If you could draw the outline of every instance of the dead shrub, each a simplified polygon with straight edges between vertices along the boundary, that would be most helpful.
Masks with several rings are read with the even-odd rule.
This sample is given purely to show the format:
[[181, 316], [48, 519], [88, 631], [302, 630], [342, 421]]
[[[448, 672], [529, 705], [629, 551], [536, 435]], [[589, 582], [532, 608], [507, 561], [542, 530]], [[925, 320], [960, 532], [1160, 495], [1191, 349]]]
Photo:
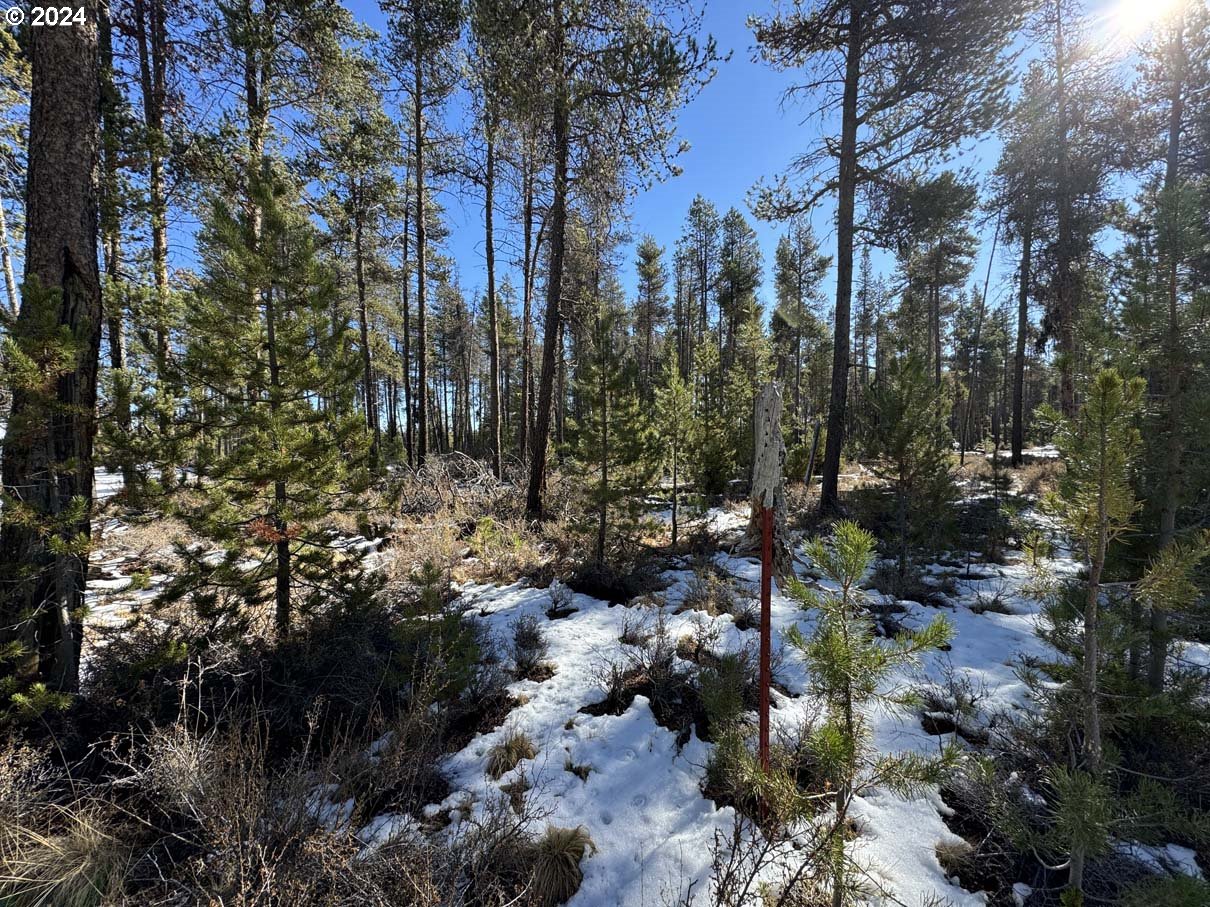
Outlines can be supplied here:
[[731, 583], [710, 567], [699, 566], [695, 568], [692, 576], [687, 583], [687, 587], [678, 611], [691, 610], [703, 611], [711, 616], [733, 613], [736, 609], [737, 596]]

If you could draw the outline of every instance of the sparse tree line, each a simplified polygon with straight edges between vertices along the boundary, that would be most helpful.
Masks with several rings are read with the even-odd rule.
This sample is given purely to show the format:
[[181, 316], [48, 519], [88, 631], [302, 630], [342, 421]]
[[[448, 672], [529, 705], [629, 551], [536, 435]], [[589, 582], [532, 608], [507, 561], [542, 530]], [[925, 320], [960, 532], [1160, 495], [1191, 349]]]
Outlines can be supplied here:
[[[235, 3], [205, 11], [134, 0], [99, 8], [52, 64], [77, 54], [73, 76], [97, 90], [99, 120], [89, 115], [77, 168], [95, 159], [95, 178], [73, 203], [98, 221], [78, 239], [97, 250], [98, 273], [79, 361], [45, 336], [22, 354], [88, 378], [97, 358], [98, 420], [79, 412], [80, 443], [100, 427], [98, 459], [122, 474], [130, 500], [167, 494], [253, 448], [241, 420], [260, 403], [324, 413], [325, 441], [351, 476], [454, 451], [489, 460], [496, 475], [527, 483], [530, 512], [541, 515], [546, 468], [566, 456], [594, 465], [602, 499], [616, 501], [669, 472], [669, 442], [652, 418], [659, 397], [686, 395], [692, 417], [676, 442], [679, 485], [717, 494], [745, 475], [753, 388], [773, 376], [787, 389], [786, 428], [796, 478], [817, 441], [824, 509], [835, 507], [842, 450], [853, 456], [878, 448], [880, 396], [915, 363], [933, 379], [948, 438], [964, 451], [990, 438], [1007, 443], [1017, 465], [1041, 405], [1075, 416], [1082, 378], [1116, 356], [1149, 381], [1147, 503], [1163, 548], [1200, 487], [1190, 437], [1199, 437], [1204, 276], [1205, 10], [1193, 3], [1156, 30], [1133, 73], [1100, 49], [1081, 8], [1068, 2], [945, 4], [926, 12], [835, 2], [753, 21], [759, 53], [771, 65], [807, 74], [793, 89], [840, 115], [840, 139], [808, 147], [781, 180], [755, 189], [754, 212], [788, 222], [772, 263], [772, 312], [758, 302], [766, 264], [746, 214], [695, 198], [679, 237], [642, 237], [626, 262], [625, 200], [648, 180], [676, 173], [675, 112], [708, 82], [721, 58], [688, 6], [425, 2], [383, 7], [388, 27], [377, 35], [332, 2]], [[42, 239], [27, 226], [58, 182], [39, 181], [41, 144], [27, 163], [34, 34], [5, 35], [5, 262], [19, 258], [36, 279]], [[454, 191], [481, 204], [484, 286], [462, 288], [444, 246], [448, 233], [440, 196]], [[1001, 159], [983, 185], [968, 171], [927, 169], [964, 140], [994, 128], [1002, 141]], [[823, 248], [806, 215], [831, 193], [839, 198], [836, 254]], [[83, 460], [55, 456], [62, 511], [85, 485]], [[994, 259], [986, 274], [974, 274], [978, 227], [995, 223]], [[992, 269], [1011, 267], [1015, 299], [987, 298]], [[57, 272], [27, 307], [64, 305]], [[1127, 241], [1107, 257], [1097, 243], [1111, 226]], [[21, 457], [19, 404], [9, 428], [10, 459]], [[872, 247], [893, 253], [893, 271], [874, 274]], [[638, 274], [634, 299], [621, 292], [622, 268]], [[815, 79], [816, 71], [840, 63], [844, 80]], [[1012, 50], [1016, 39], [1034, 42], [1027, 64]], [[281, 523], [281, 499], [256, 516]], [[10, 368], [10, 392], [22, 397], [21, 369]], [[834, 269], [836, 300], [822, 291]]]

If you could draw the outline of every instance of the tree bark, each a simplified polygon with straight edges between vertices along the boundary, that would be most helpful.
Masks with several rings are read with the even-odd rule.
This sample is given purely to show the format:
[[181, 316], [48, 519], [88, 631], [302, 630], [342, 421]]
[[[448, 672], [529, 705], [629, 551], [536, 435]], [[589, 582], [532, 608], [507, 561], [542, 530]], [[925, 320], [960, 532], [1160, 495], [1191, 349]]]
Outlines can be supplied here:
[[[599, 387], [600, 397], [599, 426], [601, 437], [601, 493], [599, 505], [596, 556], [597, 564], [603, 565], [605, 556], [608, 519], [610, 422], [608, 368], [611, 353], [609, 332], [602, 330], [600, 315], [598, 313], [597, 326], [600, 345], [599, 358]], [[596, 286], [595, 295], [600, 305], [599, 268], [596, 273]]]
[[[288, 500], [286, 482], [278, 478], [274, 483], [274, 506], [271, 516], [275, 534], [275, 624], [278, 635], [283, 636], [288, 632], [291, 618], [291, 572], [289, 538], [289, 529], [285, 517]], [[276, 414], [280, 405], [281, 382], [276, 339], [276, 319], [274, 290], [271, 286], [264, 293], [266, 344], [270, 381], [269, 407]]]
[[[1181, 408], [1184, 377], [1178, 278], [1181, 257], [1179, 204], [1180, 196], [1179, 166], [1184, 102], [1185, 56], [1183, 39], [1184, 11], [1181, 6], [1173, 31], [1166, 163], [1164, 184], [1165, 208], [1161, 216], [1168, 218], [1170, 233], [1165, 264], [1167, 288], [1166, 398], [1163, 500], [1161, 511], [1158, 542], [1161, 549], [1173, 544], [1176, 533], [1176, 520], [1181, 494], [1184, 448], [1181, 420]], [[1165, 682], [1168, 642], [1168, 616], [1165, 609], [1153, 606], [1150, 612], [1148, 686], [1153, 693], [1162, 692]]]
[[1017, 317], [1017, 330], [1013, 370], [1011, 462], [1013, 467], [1019, 467], [1023, 461], [1024, 419], [1024, 377], [1029, 320], [1028, 313], [1029, 289], [1031, 280], [1033, 215], [1031, 210], [1023, 224], [1021, 239], [1022, 247], [1019, 274]]
[[499, 321], [497, 307], [495, 276], [495, 252], [493, 214], [495, 181], [495, 126], [493, 115], [489, 113], [485, 115], [486, 150], [484, 182], [485, 188], [485, 250], [487, 277], [489, 379], [491, 385], [489, 395], [489, 439], [493, 474], [499, 479], [502, 473]]
[[[124, 490], [128, 501], [134, 500], [137, 488], [137, 474], [128, 443], [132, 422], [131, 379], [127, 370], [123, 316], [124, 292], [121, 274], [121, 242], [122, 220], [118, 167], [121, 139], [116, 115], [120, 97], [113, 76], [112, 25], [107, 10], [98, 21], [99, 51], [101, 72], [102, 148], [102, 179], [99, 204], [99, 228], [103, 249], [104, 268], [110, 296], [108, 303], [103, 299], [108, 337], [112, 387], [113, 418], [123, 437], [122, 448], [119, 452]], [[3, 253], [7, 256], [7, 244]]]
[[536, 256], [533, 249], [535, 154], [531, 146], [526, 152], [523, 181], [523, 255], [522, 268], [523, 292], [521, 388], [520, 418], [518, 448], [523, 460], [528, 457], [530, 450], [533, 401], [532, 388], [533, 362], [532, 309], [535, 263]]
[[[554, 383], [560, 334], [565, 236], [570, 130], [570, 100], [567, 95], [568, 89], [565, 84], [560, 87], [554, 106], [552, 135], [554, 154], [553, 196], [550, 214], [550, 266], [548, 278], [541, 375], [539, 383], [535, 429], [532, 444], [533, 451], [527, 494], [527, 512], [534, 518], [540, 519], [543, 514], [542, 496], [551, 426]], [[556, 34], [553, 39], [556, 47], [555, 71], [563, 77], [563, 40], [561, 3], [555, 2]]]
[[819, 510], [824, 513], [837, 512], [840, 506], [838, 485], [840, 462], [843, 449], [848, 383], [851, 296], [852, 292], [855, 199], [857, 179], [858, 90], [863, 21], [863, 4], [855, 2], [850, 5], [849, 29], [843, 94], [837, 208], [837, 277], [831, 389]]
[[[166, 60], [167, 44], [164, 6], [162, 0], [135, 0], [134, 5], [141, 91], [149, 161], [148, 183], [154, 289], [153, 325], [155, 346], [153, 351], [158, 395], [158, 422], [161, 439], [169, 433], [172, 397], [168, 383], [169, 330], [168, 326], [169, 296], [167, 261], [167, 227], [163, 121], [166, 97]], [[162, 482], [167, 489], [175, 480], [175, 465], [166, 460], [162, 473]]]
[[1060, 356], [1060, 407], [1064, 417], [1071, 418], [1076, 415], [1075, 377], [1075, 335], [1076, 303], [1072, 272], [1073, 256], [1071, 179], [1069, 165], [1069, 136], [1067, 98], [1065, 81], [1066, 69], [1062, 0], [1055, 0], [1055, 36], [1058, 176], [1059, 185], [1057, 211], [1057, 281], [1058, 349]]
[[19, 311], [19, 299], [13, 270], [9, 238], [7, 228], [7, 222], [2, 198], [0, 198], [0, 263], [3, 267], [7, 302], [10, 313], [15, 317]]
[[[364, 264], [363, 228], [360, 213], [354, 217], [354, 259], [358, 309], [360, 341], [363, 370], [365, 420], [372, 437], [369, 458], [369, 466], [372, 471], [377, 471], [381, 464], [381, 431], [377, 400], [377, 390], [374, 375], [372, 350], [370, 344], [370, 332]], [[355, 203], [359, 208], [359, 199]]]
[[[423, 466], [428, 454], [428, 415], [426, 303], [426, 282], [427, 250], [425, 204], [423, 83], [423, 57], [421, 42], [417, 41], [414, 62], [413, 108], [415, 137], [414, 146], [417, 283], [416, 317], [417, 325], [417, 447], [416, 466]], [[415, 34], [420, 34], [419, 19], [419, 4], [414, 4]]]
[[404, 412], [405, 420], [404, 431], [407, 465], [414, 466], [414, 415], [412, 403], [411, 353], [410, 344], [411, 327], [410, 320], [409, 278], [407, 262], [409, 247], [409, 212], [405, 204], [404, 214], [402, 258], [403, 266], [403, 277], [401, 295], [402, 317], [402, 373]]
[[[1099, 471], [1098, 503], [1095, 544], [1090, 556], [1090, 568], [1084, 610], [1083, 666], [1084, 722], [1082, 748], [1085, 769], [1096, 778], [1100, 776], [1102, 757], [1102, 740], [1098, 685], [1099, 649], [1098, 627], [1100, 586], [1107, 551], [1109, 522], [1107, 512], [1108, 482], [1108, 468], [1106, 464], [1109, 442], [1106, 417], [1102, 411], [1099, 429]], [[1082, 891], [1084, 865], [1087, 857], [1081, 848], [1075, 848], [1071, 855], [1068, 888]]]
[[[97, 194], [94, 182], [99, 152], [100, 91], [97, 2], [84, 0], [85, 22], [29, 30], [32, 73], [26, 215], [25, 293], [13, 333], [15, 342], [42, 359], [40, 329], [47, 306], [75, 344], [73, 363], [55, 376], [50, 389], [17, 383], [12, 389], [12, 407], [1, 458], [6, 513], [18, 501], [30, 511], [32, 522], [4, 521], [0, 532], [0, 642], [17, 642], [23, 649], [14, 671], [22, 681], [42, 680], [59, 690], [75, 691], [77, 684], [88, 554], [77, 542], [90, 538], [97, 369], [103, 313], [97, 259]], [[79, 514], [69, 512], [75, 498], [85, 505]]]

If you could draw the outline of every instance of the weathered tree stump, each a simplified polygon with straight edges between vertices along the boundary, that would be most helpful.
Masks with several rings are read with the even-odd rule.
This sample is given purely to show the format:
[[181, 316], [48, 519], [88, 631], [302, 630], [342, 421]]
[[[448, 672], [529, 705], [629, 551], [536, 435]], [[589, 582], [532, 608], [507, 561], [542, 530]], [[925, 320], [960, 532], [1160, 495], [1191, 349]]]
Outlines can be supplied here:
[[751, 513], [744, 541], [741, 546], [742, 551], [760, 551], [762, 544], [762, 508], [770, 507], [773, 518], [773, 570], [778, 579], [785, 580], [793, 577], [793, 558], [787, 541], [786, 520], [786, 503], [783, 474], [786, 452], [780, 425], [782, 409], [782, 396], [776, 382], [768, 382], [756, 399], [754, 419], [754, 455], [750, 499]]

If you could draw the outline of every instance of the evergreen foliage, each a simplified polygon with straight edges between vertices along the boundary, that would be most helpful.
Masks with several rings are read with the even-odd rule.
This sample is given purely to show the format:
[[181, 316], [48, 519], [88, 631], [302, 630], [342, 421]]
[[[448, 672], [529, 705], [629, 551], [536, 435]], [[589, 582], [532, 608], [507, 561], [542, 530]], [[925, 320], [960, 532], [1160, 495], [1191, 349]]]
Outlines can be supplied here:
[[875, 636], [873, 624], [864, 610], [859, 584], [869, 569], [875, 550], [875, 538], [852, 521], [837, 522], [829, 539], [816, 538], [807, 545], [808, 556], [825, 577], [837, 586], [837, 591], [820, 594], [796, 581], [788, 591], [802, 606], [820, 611], [814, 634], [807, 638], [795, 626], [787, 635], [788, 643], [802, 654], [811, 672], [812, 692], [821, 697], [826, 707], [825, 720], [814, 729], [810, 745], [822, 771], [836, 791], [834, 801], [836, 833], [831, 838], [832, 904], [841, 905], [847, 897], [851, 859], [846, 854], [844, 830], [853, 798], [873, 785], [908, 795], [938, 781], [953, 765], [957, 752], [948, 748], [935, 760], [914, 754], [880, 754], [872, 744], [869, 717], [870, 708], [901, 708], [913, 702], [909, 692], [887, 689], [886, 682], [891, 672], [946, 644], [954, 632], [944, 617], [938, 616], [920, 631], [904, 634], [888, 644]]
[[881, 381], [869, 391], [871, 419], [869, 454], [876, 458], [875, 472], [888, 483], [893, 495], [892, 521], [897, 575], [900, 595], [908, 589], [913, 549], [943, 536], [956, 492], [952, 474], [951, 436], [947, 425], [942, 392], [928, 374], [922, 356], [908, 355], [890, 360], [885, 367]]
[[273, 179], [255, 189], [263, 221], [255, 250], [246, 245], [248, 222], [222, 202], [216, 202], [201, 242], [203, 274], [187, 316], [188, 343], [181, 369], [195, 393], [187, 426], [196, 451], [197, 483], [176, 509], [195, 531], [222, 551], [217, 562], [206, 551], [181, 549], [188, 566], [165, 591], [165, 600], [189, 595], [201, 613], [230, 627], [258, 617], [261, 607], [273, 601], [278, 632], [287, 632], [294, 614], [314, 609], [343, 584], [341, 568], [354, 566], [355, 554], [341, 549], [326, 523], [338, 509], [355, 509], [364, 474], [367, 436], [350, 400], [359, 364], [350, 330], [333, 320], [335, 297], [331, 273], [316, 258], [313, 232], [282, 182]]

